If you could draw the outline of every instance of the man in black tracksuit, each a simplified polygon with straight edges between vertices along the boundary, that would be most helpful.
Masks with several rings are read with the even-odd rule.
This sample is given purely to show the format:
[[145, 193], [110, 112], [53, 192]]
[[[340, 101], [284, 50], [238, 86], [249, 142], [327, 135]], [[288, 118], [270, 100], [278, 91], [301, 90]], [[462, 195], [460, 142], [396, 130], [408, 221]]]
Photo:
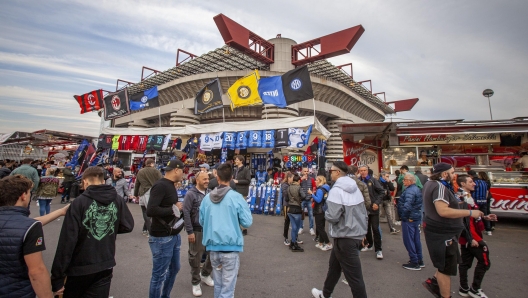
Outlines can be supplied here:
[[[234, 159], [234, 163], [232, 180], [236, 184], [236, 188], [234, 190], [241, 194], [245, 198], [247, 198], [249, 191], [249, 185], [251, 181], [251, 174], [249, 169], [245, 165], [245, 159], [243, 155], [236, 155]], [[247, 235], [247, 229], [241, 227], [243, 235]]]
[[[52, 290], [56, 292], [64, 287], [64, 298], [75, 297], [109, 297], [113, 268], [116, 264], [115, 259], [116, 235], [122, 233], [128, 233], [132, 231], [134, 226], [134, 220], [123, 198], [119, 197], [114, 187], [104, 184], [104, 173], [101, 167], [89, 167], [83, 174], [83, 181], [85, 188], [83, 194], [73, 201], [65, 216], [51, 272]], [[67, 277], [66, 283], [63, 281]]]
[[364, 247], [362, 251], [372, 250], [373, 244], [375, 249], [377, 259], [383, 259], [382, 248], [382, 244], [381, 235], [379, 227], [379, 209], [382, 203], [385, 191], [377, 179], [369, 175], [367, 166], [359, 166], [360, 178], [361, 181], [367, 184], [368, 190], [372, 205], [369, 211], [368, 220], [368, 226], [367, 233], [366, 237], [368, 242], [368, 247]]

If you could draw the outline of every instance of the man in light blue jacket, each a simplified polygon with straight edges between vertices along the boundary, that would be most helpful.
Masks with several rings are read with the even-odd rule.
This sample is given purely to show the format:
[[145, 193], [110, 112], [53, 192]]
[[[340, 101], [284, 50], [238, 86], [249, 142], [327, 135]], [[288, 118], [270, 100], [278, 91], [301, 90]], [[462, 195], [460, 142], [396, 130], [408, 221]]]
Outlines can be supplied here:
[[214, 292], [214, 298], [223, 298], [234, 297], [237, 276], [240, 264], [239, 253], [243, 251], [244, 239], [240, 227], [249, 228], [252, 223], [252, 216], [248, 205], [244, 197], [229, 186], [232, 175], [232, 170], [230, 164], [222, 164], [217, 169], [217, 177], [219, 186], [212, 191], [203, 198], [200, 208], [199, 220], [200, 224], [203, 228], [203, 236], [202, 243], [210, 254], [210, 260], [213, 268]]

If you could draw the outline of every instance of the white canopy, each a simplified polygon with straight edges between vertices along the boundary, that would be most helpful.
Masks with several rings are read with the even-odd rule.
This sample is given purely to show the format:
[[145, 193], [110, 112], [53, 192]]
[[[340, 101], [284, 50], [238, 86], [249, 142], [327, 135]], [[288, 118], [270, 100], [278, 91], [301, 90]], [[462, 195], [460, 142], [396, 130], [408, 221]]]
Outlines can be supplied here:
[[251, 121], [231, 122], [224, 122], [209, 124], [188, 125], [184, 127], [169, 127], [147, 128], [131, 127], [133, 128], [103, 128], [102, 134], [127, 135], [152, 135], [159, 134], [186, 135], [221, 132], [234, 131], [259, 130], [289, 128], [298, 128], [307, 127], [313, 124], [313, 131], [317, 131], [327, 139], [330, 137], [331, 133], [313, 116], [308, 116], [304, 117], [297, 117], [273, 119], [268, 119]]

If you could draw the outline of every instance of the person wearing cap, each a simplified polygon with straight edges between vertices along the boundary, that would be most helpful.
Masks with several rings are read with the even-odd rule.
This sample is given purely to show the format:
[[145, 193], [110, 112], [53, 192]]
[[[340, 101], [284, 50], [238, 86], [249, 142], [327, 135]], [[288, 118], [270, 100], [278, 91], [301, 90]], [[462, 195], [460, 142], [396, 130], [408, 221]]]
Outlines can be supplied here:
[[429, 278], [421, 284], [436, 297], [450, 297], [451, 281], [450, 276], [457, 276], [457, 268], [460, 258], [460, 254], [457, 243], [459, 236], [464, 229], [463, 218], [469, 216], [476, 218], [485, 216], [480, 210], [465, 210], [459, 209], [459, 201], [456, 196], [452, 184], [454, 169], [450, 164], [444, 163], [439, 163], [433, 166], [432, 175], [426, 183], [422, 192], [425, 216], [424, 234], [426, 243], [433, 265], [437, 270], [433, 278]]
[[[485, 214], [485, 216], [489, 214], [487, 206], [488, 189], [487, 185], [485, 181], [479, 178], [477, 172], [473, 170], [470, 170], [466, 172], [472, 179], [475, 184], [474, 190], [471, 193], [472, 197], [479, 208], [477, 208]], [[492, 234], [490, 221], [484, 220], [485, 231], [487, 235], [491, 236]]]
[[184, 165], [179, 159], [169, 160], [169, 162], [163, 170], [165, 171], [164, 177], [155, 182], [150, 191], [150, 198], [147, 205], [147, 216], [151, 217], [149, 245], [152, 253], [153, 261], [152, 277], [150, 283], [149, 298], [169, 297], [175, 281], [176, 276], [180, 269], [180, 254], [181, 238], [179, 234], [175, 234], [168, 224], [177, 217], [181, 217], [181, 211], [184, 205], [179, 200], [174, 184], [182, 180]]
[[210, 165], [206, 163], [204, 163], [200, 165], [199, 166], [201, 172], [207, 172], [205, 173], [209, 172], [210, 168]]

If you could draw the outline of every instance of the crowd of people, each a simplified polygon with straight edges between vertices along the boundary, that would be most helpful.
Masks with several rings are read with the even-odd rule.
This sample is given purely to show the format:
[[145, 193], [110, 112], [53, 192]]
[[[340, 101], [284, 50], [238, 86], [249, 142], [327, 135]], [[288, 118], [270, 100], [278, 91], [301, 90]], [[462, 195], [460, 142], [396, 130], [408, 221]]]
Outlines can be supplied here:
[[[189, 245], [188, 259], [191, 270], [191, 291], [194, 296], [202, 296], [201, 284], [214, 287], [214, 297], [233, 297], [246, 233], [253, 220], [246, 199], [251, 178], [243, 156], [234, 157], [233, 167], [230, 163], [221, 164], [212, 169], [205, 163], [194, 177], [193, 185], [182, 198], [175, 189], [183, 178], [185, 165], [178, 159], [170, 160], [161, 172], [154, 167], [154, 160], [147, 159], [144, 166], [137, 174], [135, 186], [132, 191], [123, 183], [122, 170], [116, 167], [110, 173], [102, 167], [89, 167], [82, 174], [83, 193], [66, 206], [50, 213], [49, 202], [58, 195], [59, 182], [52, 167], [39, 174], [29, 160], [25, 160], [0, 181], [0, 297], [52, 297], [61, 293], [66, 297], [108, 297], [115, 263], [116, 234], [132, 232], [135, 222], [123, 197], [138, 198], [143, 216], [143, 234], [147, 237], [152, 256], [152, 270], [148, 297], [169, 297], [180, 267], [181, 232], [185, 231]], [[394, 182], [384, 170], [376, 178], [367, 166], [355, 167], [339, 161], [334, 163], [327, 173], [310, 174], [308, 167], [284, 173], [281, 186], [284, 221], [284, 243], [293, 252], [304, 252], [299, 234], [303, 234], [304, 215], [308, 215], [309, 231], [319, 249], [330, 252], [328, 271], [322, 289], [312, 288], [312, 295], [317, 298], [330, 297], [342, 274], [354, 297], [367, 297], [359, 254], [374, 250], [377, 260], [383, 260], [379, 211], [384, 210], [391, 235], [400, 233], [395, 226], [400, 224], [403, 244], [408, 252], [409, 261], [401, 266], [405, 269], [418, 271], [425, 267], [420, 236], [423, 231], [432, 264], [438, 271], [423, 283], [424, 287], [436, 297], [450, 297], [450, 276], [460, 275], [459, 294], [464, 297], [486, 297], [481, 287], [484, 275], [489, 268], [489, 249], [482, 234], [491, 235], [492, 224], [498, 218], [489, 212], [489, 185], [474, 172], [455, 177], [453, 167], [444, 163], [434, 164], [430, 178], [403, 165]], [[50, 275], [42, 260], [45, 241], [42, 226], [61, 216], [64, 220]], [[29, 204], [33, 195], [39, 202], [40, 217], [29, 219]], [[468, 283], [468, 272], [475, 258], [477, 263], [472, 284]], [[69, 196], [63, 193], [61, 201], [70, 202]], [[64, 177], [74, 174], [67, 168], [63, 172]], [[0, 174], [6, 166], [6, 162], [0, 162]]]

